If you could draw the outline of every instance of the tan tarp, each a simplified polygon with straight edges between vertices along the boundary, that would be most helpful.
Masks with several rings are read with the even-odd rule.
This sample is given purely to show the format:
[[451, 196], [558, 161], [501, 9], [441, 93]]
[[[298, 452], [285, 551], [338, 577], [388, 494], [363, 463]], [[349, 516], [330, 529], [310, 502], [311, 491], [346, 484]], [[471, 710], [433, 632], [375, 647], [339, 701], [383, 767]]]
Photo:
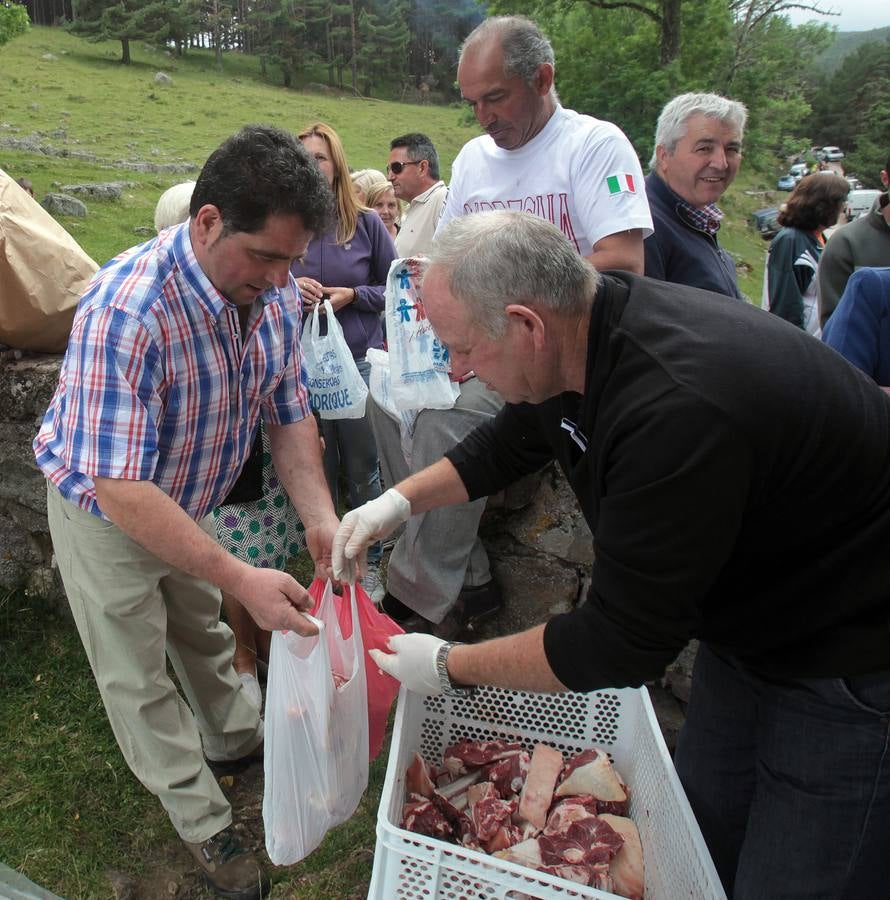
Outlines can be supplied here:
[[98, 267], [62, 226], [31, 197], [6, 173], [0, 168], [0, 343], [16, 348], [46, 352], [62, 352], [66, 347], [75, 309], [82, 292]]

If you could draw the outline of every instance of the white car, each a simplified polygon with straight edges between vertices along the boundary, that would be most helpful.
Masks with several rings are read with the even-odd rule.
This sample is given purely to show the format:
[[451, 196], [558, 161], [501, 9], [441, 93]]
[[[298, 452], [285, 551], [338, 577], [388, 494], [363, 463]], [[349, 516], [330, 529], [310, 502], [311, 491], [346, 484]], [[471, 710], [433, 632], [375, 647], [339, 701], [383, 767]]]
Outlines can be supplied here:
[[826, 161], [837, 161], [843, 159], [845, 155], [843, 151], [839, 148], [835, 146], [826, 146], [821, 149], [821, 157]]
[[881, 191], [874, 189], [862, 189], [858, 190], [851, 190], [847, 198], [845, 211], [848, 222], [869, 212], [877, 199], [880, 195]]
[[805, 163], [795, 163], [789, 168], [789, 173], [794, 179], [797, 184], [809, 171], [809, 166]]

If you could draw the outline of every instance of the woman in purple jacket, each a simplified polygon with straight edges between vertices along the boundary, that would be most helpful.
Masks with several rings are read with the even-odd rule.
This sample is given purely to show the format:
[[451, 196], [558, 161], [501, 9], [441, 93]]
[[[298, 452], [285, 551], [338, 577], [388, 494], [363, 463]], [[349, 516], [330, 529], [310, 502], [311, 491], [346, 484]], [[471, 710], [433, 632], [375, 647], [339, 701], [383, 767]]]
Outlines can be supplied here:
[[[394, 244], [379, 216], [373, 211], [360, 207], [355, 197], [342, 143], [334, 130], [324, 123], [315, 123], [298, 136], [328, 179], [336, 198], [337, 216], [335, 229], [313, 239], [302, 261], [295, 262], [292, 267], [303, 297], [304, 313], [310, 313], [324, 296], [330, 300], [360, 372], [367, 384], [371, 367], [365, 358], [368, 348], [383, 348], [382, 321], [385, 283], [395, 252]], [[353, 509], [381, 494], [377, 450], [367, 413], [362, 419], [321, 420], [321, 430], [325, 443], [324, 462], [331, 493], [337, 503], [337, 479], [341, 466], [346, 478], [349, 504]], [[379, 578], [379, 565], [383, 549], [377, 543], [368, 552], [368, 574], [363, 581], [366, 589], [375, 601], [382, 598], [384, 590]]]

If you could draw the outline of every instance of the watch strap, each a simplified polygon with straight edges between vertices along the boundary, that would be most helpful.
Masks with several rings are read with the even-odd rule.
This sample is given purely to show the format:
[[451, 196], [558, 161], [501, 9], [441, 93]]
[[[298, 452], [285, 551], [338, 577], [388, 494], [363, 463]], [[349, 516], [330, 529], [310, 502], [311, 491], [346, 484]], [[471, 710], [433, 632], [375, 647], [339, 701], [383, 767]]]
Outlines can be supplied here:
[[438, 647], [436, 658], [436, 670], [440, 686], [442, 690], [443, 694], [450, 696], [471, 696], [475, 691], [475, 687], [456, 685], [452, 682], [447, 670], [447, 657], [456, 642], [445, 642]]

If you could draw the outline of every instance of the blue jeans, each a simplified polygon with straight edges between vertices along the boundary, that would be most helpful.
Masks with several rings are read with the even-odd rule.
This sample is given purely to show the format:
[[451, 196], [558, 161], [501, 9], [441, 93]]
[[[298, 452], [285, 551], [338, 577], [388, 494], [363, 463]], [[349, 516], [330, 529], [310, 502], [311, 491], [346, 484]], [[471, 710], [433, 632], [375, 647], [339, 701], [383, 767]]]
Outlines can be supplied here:
[[[347, 484], [347, 498], [350, 508], [355, 508], [380, 496], [382, 492], [380, 480], [377, 448], [366, 407], [365, 415], [359, 419], [320, 420], [321, 432], [325, 442], [324, 461], [325, 474], [335, 505], [338, 501], [338, 476], [342, 466]], [[382, 557], [382, 545], [378, 542], [368, 548], [368, 563], [379, 564]], [[366, 386], [369, 381], [370, 363], [363, 359], [357, 359], [356, 364]]]
[[851, 898], [870, 900], [890, 895], [890, 672], [846, 678], [767, 680], [702, 645], [697, 656], [686, 723], [681, 731], [675, 755], [676, 767], [728, 895], [741, 900], [772, 898]]

